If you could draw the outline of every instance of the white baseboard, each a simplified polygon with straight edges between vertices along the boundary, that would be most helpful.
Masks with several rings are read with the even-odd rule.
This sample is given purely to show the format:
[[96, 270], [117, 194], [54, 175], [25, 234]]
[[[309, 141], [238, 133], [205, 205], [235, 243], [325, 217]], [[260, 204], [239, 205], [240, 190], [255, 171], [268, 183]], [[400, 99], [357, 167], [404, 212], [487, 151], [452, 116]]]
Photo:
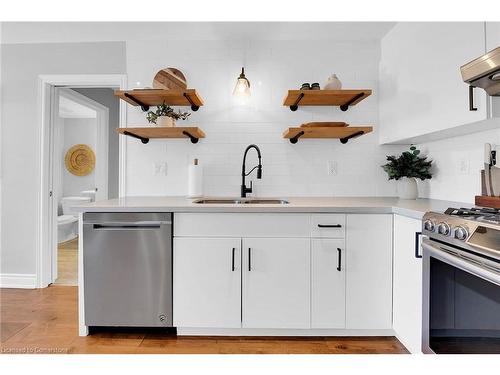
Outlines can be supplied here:
[[0, 275], [0, 288], [11, 288], [32, 289], [36, 289], [36, 274], [12, 274], [4, 273]]
[[234, 328], [230, 329], [224, 328], [181, 328], [177, 327], [177, 334], [180, 336], [394, 336], [395, 332], [391, 329], [308, 329], [256, 329]]

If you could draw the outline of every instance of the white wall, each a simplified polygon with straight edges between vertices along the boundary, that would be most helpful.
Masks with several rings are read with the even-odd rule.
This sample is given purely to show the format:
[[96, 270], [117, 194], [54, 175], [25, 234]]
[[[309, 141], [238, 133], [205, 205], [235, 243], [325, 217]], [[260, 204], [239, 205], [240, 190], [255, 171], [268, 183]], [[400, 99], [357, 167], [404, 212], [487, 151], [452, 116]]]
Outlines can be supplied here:
[[[375, 42], [340, 42], [262, 41], [250, 43], [201, 41], [181, 42], [128, 42], [127, 44], [127, 67], [129, 84], [140, 82], [142, 86], [150, 86], [153, 77], [159, 69], [169, 66], [181, 68], [187, 78], [188, 86], [197, 89], [205, 101], [205, 106], [193, 113], [188, 122], [179, 121], [178, 125], [193, 124], [200, 126], [208, 136], [195, 145], [185, 140], [151, 140], [147, 146], [130, 137], [127, 142], [127, 195], [185, 195], [187, 191], [187, 164], [196, 156], [205, 167], [204, 194], [238, 196], [241, 180], [241, 166], [244, 149], [250, 142], [261, 146], [263, 158], [263, 179], [258, 180], [252, 175], [257, 196], [295, 196], [299, 195], [336, 196], [370, 196], [395, 195], [394, 184], [389, 182], [380, 166], [385, 160], [385, 154], [400, 151], [402, 146], [378, 146], [378, 98], [377, 93], [379, 44]], [[336, 72], [347, 88], [372, 88], [374, 94], [345, 113], [334, 107], [301, 107], [295, 112], [281, 105], [287, 90], [299, 87], [302, 82], [324, 82], [329, 75]], [[343, 145], [337, 140], [300, 140], [294, 146], [281, 137], [285, 128], [311, 121], [345, 121], [353, 125], [374, 125], [374, 132]], [[237, 105], [231, 95], [242, 64], [251, 83], [252, 97], [247, 106]], [[144, 115], [138, 107], [128, 107], [128, 125], [132, 126], [148, 124]], [[167, 176], [153, 176], [153, 163], [167, 161]], [[327, 176], [327, 160], [335, 160], [339, 169], [336, 176]], [[251, 166], [257, 160], [252, 151], [247, 165]]]
[[430, 198], [464, 202], [474, 204], [474, 196], [481, 194], [481, 181], [480, 172], [484, 167], [484, 143], [490, 143], [498, 146], [496, 150], [500, 151], [500, 129], [481, 132], [418, 145], [423, 153], [427, 154], [434, 162], [433, 178], [419, 183], [420, 196]]
[[39, 74], [122, 74], [126, 72], [125, 63], [125, 43], [76, 43], [74, 44], [40, 44], [2, 45], [1, 88], [2, 144], [1, 142], [2, 162], [2, 234], [0, 250], [0, 273], [19, 274], [36, 274], [37, 227], [37, 219], [39, 203], [38, 188], [40, 179], [39, 140], [37, 94], [37, 80]]

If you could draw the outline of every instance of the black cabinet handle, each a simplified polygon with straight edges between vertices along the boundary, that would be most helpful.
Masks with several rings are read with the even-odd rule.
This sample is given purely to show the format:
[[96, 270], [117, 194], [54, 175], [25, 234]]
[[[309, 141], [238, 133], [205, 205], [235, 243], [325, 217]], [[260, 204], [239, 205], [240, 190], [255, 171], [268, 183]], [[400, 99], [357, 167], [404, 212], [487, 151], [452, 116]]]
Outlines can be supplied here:
[[248, 271], [251, 271], [251, 248], [248, 248]]
[[341, 249], [339, 248], [337, 248], [338, 254], [338, 263], [337, 270], [340, 271], [341, 271]]
[[232, 264], [231, 269], [233, 273], [235, 270], [235, 249], [233, 246], [232, 251]]
[[415, 232], [415, 258], [422, 258], [422, 255], [419, 254], [420, 242], [419, 240], [421, 235], [422, 235], [422, 232]]
[[339, 224], [330, 224], [332, 225], [326, 224], [318, 224], [318, 227], [321, 228], [340, 228], [343, 226]]
[[475, 107], [474, 106], [474, 86], [469, 85], [469, 111], [476, 111], [479, 110]]

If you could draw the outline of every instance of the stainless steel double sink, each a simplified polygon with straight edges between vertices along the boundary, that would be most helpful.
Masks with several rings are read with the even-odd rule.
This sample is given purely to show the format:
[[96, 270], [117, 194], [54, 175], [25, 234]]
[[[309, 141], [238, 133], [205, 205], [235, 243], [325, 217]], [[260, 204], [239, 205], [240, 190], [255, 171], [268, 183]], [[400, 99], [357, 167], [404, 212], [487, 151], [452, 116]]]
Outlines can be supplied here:
[[252, 198], [211, 198], [209, 199], [202, 199], [194, 200], [193, 203], [200, 204], [269, 204], [284, 205], [289, 203], [287, 200], [281, 199]]

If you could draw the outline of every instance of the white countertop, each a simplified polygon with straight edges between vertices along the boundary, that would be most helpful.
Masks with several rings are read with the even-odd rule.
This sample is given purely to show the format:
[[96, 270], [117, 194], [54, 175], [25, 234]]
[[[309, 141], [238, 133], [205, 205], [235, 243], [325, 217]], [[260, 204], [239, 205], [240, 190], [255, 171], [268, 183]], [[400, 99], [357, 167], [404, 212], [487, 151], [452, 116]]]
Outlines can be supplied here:
[[406, 200], [390, 197], [284, 197], [290, 203], [284, 205], [274, 204], [202, 204], [192, 203], [193, 199], [189, 199], [185, 197], [139, 196], [105, 200], [73, 207], [75, 212], [223, 212], [227, 213], [234, 212], [269, 212], [310, 213], [314, 212], [349, 213], [395, 213], [420, 220], [426, 211], [442, 212], [449, 207], [459, 207], [470, 206], [470, 204], [449, 201], [426, 199]]

